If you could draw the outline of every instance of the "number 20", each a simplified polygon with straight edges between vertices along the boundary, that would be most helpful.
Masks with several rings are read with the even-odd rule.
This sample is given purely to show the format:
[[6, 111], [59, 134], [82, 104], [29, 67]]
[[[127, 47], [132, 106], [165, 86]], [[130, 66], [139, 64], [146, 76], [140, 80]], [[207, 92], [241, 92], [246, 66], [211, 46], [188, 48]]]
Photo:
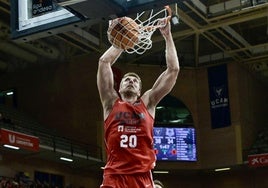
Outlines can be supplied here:
[[127, 147], [134, 148], [137, 146], [137, 136], [135, 135], [123, 135], [125, 134], [121, 135], [120, 147], [125, 148], [129, 148]]

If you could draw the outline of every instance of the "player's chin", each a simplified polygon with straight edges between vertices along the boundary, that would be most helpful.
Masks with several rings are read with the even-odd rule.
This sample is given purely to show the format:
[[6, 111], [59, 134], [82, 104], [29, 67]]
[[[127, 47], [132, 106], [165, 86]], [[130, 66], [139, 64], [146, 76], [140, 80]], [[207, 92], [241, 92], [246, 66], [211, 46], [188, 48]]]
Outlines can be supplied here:
[[125, 93], [129, 94], [130, 95], [136, 95], [137, 93], [138, 92], [134, 89], [128, 89], [124, 91], [126, 92]]

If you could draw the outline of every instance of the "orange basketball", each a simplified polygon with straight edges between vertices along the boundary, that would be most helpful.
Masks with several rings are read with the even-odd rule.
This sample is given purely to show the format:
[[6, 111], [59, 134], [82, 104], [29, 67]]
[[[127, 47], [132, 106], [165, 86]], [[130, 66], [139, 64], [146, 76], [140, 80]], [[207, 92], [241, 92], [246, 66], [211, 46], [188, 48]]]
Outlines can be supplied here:
[[133, 48], [138, 42], [139, 41], [138, 36], [139, 32], [138, 30], [139, 26], [132, 18], [126, 17], [123, 17], [112, 20], [111, 21], [107, 32], [108, 36], [108, 39], [112, 45], [118, 48], [124, 49], [125, 50]]

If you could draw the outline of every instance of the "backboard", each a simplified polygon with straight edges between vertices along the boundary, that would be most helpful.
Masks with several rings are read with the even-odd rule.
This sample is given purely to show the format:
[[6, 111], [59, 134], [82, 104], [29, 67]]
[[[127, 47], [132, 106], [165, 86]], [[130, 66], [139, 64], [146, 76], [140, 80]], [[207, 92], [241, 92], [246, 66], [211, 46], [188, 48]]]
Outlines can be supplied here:
[[[65, 8], [58, 5], [52, 0], [11, 0], [11, 37], [13, 40], [20, 39], [24, 42], [36, 38], [40, 38], [46, 35], [51, 35], [55, 33], [57, 28], [61, 27], [65, 27], [71, 24], [81, 22], [82, 18], [77, 14]], [[45, 32], [41, 35], [40, 32]]]

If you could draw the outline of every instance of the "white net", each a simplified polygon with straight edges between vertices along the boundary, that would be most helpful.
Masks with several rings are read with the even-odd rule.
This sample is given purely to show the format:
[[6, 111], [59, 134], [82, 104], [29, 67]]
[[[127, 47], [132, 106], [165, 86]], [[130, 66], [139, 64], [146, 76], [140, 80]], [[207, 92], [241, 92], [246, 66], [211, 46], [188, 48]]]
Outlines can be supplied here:
[[165, 8], [161, 10], [156, 12], [153, 10], [151, 10], [147, 19], [142, 19], [145, 13], [145, 11], [141, 13], [138, 13], [135, 19], [133, 20], [139, 25], [138, 34], [138, 42], [132, 47], [125, 50], [127, 53], [131, 54], [133, 53], [142, 54], [147, 50], [149, 50], [152, 46], [152, 42], [151, 38], [156, 29], [160, 28], [165, 26], [166, 22], [162, 22], [159, 20], [162, 20], [170, 15], [171, 15], [171, 11], [169, 7], [165, 7]]
[[144, 52], [152, 47], [152, 42], [151, 38], [156, 29], [166, 26], [165, 25], [167, 22], [160, 21], [171, 15], [171, 10], [169, 7], [165, 7], [165, 8], [158, 11], [151, 10], [150, 12], [146, 12], [138, 13], [134, 20], [128, 17], [123, 17], [115, 19], [110, 21], [109, 25], [108, 34], [108, 39], [115, 47], [123, 49], [128, 53], [131, 54], [135, 53], [139, 54], [143, 54]]

